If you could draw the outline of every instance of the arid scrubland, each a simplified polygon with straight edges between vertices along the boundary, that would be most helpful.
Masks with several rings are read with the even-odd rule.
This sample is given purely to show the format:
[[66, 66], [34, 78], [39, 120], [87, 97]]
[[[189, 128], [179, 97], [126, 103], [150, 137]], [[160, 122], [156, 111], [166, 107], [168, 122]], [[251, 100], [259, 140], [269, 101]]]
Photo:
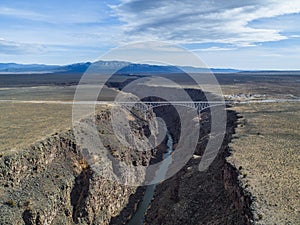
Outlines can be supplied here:
[[230, 145], [232, 151], [232, 155], [228, 160], [240, 170], [240, 179], [245, 187], [255, 198], [253, 205], [256, 217], [259, 224], [298, 224], [300, 220], [300, 192], [299, 188], [300, 172], [300, 157], [299, 153], [300, 149], [300, 107], [299, 103], [263, 103], [255, 104], [240, 105], [233, 108], [241, 115], [235, 137]]

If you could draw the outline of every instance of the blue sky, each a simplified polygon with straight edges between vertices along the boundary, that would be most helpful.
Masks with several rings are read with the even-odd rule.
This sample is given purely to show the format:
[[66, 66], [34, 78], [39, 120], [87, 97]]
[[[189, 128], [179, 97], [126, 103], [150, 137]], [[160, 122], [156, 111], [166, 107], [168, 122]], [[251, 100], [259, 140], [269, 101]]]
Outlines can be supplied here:
[[88, 61], [93, 61], [111, 49], [129, 43], [137, 41], [165, 41], [183, 47], [199, 56], [209, 67], [248, 69], [300, 69], [300, 1], [296, 0], [201, 0], [123, 0], [117, 1], [83, 0], [53, 0], [49, 1], [33, 0], [29, 1], [19, 0], [0, 0], [0, 62], [59, 64], [65, 64]]

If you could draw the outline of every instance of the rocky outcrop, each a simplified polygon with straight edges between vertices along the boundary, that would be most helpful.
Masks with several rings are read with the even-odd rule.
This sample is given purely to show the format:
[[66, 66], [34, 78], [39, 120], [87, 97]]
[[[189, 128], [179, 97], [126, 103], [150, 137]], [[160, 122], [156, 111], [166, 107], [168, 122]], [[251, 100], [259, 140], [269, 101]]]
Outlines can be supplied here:
[[[0, 162], [0, 224], [23, 224], [27, 225], [34, 224], [109, 224], [112, 217], [117, 216], [120, 212], [128, 203], [130, 196], [136, 192], [136, 187], [130, 187], [108, 179], [99, 175], [83, 156], [80, 147], [76, 144], [73, 132], [68, 130], [66, 133], [52, 135], [44, 140], [26, 149], [16, 151], [12, 151], [1, 155]], [[122, 145], [110, 135], [113, 131], [109, 122], [110, 114], [107, 110], [99, 113], [96, 118], [96, 124], [100, 135], [106, 138], [102, 141], [115, 157], [127, 163], [138, 165], [147, 165], [151, 158], [153, 152], [138, 152], [132, 153], [128, 147]], [[149, 123], [138, 117], [132, 117], [130, 121], [132, 123], [133, 133], [136, 137], [137, 146], [143, 146], [144, 142], [146, 138], [145, 133], [149, 132]]]

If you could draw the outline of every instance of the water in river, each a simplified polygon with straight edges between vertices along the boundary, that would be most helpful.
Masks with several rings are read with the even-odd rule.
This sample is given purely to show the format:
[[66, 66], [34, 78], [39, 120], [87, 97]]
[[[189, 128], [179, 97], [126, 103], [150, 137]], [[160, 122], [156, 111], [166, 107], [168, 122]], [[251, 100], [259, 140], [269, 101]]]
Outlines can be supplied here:
[[[144, 216], [150, 204], [155, 192], [156, 184], [153, 184], [148, 186], [147, 186], [143, 199], [139, 204], [137, 210], [130, 221], [126, 224], [129, 225], [142, 225], [144, 221]], [[163, 163], [162, 164], [157, 171], [154, 179], [155, 183], [156, 183], [161, 180], [163, 180], [166, 175], [168, 168], [172, 161], [172, 157], [171, 154], [173, 150], [173, 140], [170, 134], [168, 132], [167, 135], [167, 150], [163, 157], [164, 159]]]

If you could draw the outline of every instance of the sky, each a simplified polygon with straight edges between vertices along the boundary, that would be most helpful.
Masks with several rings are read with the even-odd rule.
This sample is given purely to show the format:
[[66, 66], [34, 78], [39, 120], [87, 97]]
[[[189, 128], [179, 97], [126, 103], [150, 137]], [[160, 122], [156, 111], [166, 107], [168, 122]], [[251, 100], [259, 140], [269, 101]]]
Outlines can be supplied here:
[[[0, 0], [0, 62], [56, 64], [60, 65], [81, 62], [94, 61], [112, 49], [131, 43], [143, 41], [150, 41], [165, 42], [178, 46], [197, 55], [207, 66], [215, 68], [300, 70], [300, 0], [162, 0], [63, 0], [32, 0], [28, 1], [20, 0]], [[163, 48], [161, 51], [174, 57], [174, 53]], [[194, 65], [191, 63], [178, 61], [178, 64], [187, 65]]]

